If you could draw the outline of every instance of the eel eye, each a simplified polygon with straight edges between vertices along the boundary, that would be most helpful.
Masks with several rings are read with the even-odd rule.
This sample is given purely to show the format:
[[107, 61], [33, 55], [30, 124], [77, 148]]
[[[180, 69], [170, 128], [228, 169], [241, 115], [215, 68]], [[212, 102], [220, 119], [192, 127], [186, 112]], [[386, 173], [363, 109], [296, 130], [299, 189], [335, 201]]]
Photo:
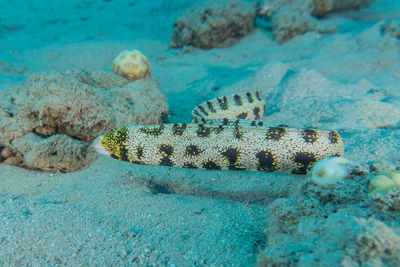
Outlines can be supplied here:
[[101, 143], [104, 147], [106, 144], [105, 140], [102, 140]]

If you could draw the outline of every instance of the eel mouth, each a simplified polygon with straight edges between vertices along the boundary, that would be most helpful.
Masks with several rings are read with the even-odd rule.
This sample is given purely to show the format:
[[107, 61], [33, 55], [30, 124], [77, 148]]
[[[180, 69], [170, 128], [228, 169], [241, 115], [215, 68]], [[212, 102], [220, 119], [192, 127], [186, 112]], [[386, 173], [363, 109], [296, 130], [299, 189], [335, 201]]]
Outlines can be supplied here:
[[94, 140], [91, 145], [96, 151], [97, 152], [103, 155], [110, 156], [110, 151], [109, 153], [101, 143], [102, 139], [103, 139], [103, 135], [101, 135]]

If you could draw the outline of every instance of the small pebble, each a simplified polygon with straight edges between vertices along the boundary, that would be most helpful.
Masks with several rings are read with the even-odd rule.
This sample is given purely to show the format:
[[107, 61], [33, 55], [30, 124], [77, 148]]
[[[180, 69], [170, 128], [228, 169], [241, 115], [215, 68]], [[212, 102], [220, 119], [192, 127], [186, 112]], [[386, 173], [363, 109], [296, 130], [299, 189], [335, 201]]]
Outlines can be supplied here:
[[4, 163], [12, 165], [16, 165], [20, 163], [21, 163], [22, 160], [21, 157], [13, 156], [12, 157], [8, 157], [4, 162]]
[[9, 147], [4, 147], [1, 151], [1, 157], [3, 158], [7, 158], [11, 156], [12, 154], [12, 149]]

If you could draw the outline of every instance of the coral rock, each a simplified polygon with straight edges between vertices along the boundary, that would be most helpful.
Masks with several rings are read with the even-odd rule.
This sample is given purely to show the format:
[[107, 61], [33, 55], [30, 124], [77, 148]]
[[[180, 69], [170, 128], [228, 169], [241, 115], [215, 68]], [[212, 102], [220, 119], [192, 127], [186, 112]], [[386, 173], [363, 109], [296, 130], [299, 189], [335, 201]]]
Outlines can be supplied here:
[[[92, 155], [88, 149], [89, 144], [96, 136], [122, 126], [132, 124], [157, 124], [168, 111], [168, 106], [156, 80], [150, 77], [131, 82], [115, 74], [103, 71], [73, 71], [33, 74], [26, 83], [6, 91], [14, 100], [3, 105], [10, 111], [0, 115], [0, 147], [8, 147], [12, 149], [12, 156], [20, 154], [19, 160], [3, 158], [6, 163], [18, 164], [31, 168], [56, 171], [75, 171], [83, 168], [92, 162]], [[13, 113], [13, 117], [9, 117], [9, 113]]]
[[240, 38], [248, 34], [253, 28], [253, 24], [255, 16], [255, 9], [248, 3], [237, 1], [217, 1], [201, 5], [189, 10], [174, 23], [174, 33], [172, 37], [172, 47], [178, 48], [191, 45], [197, 47], [205, 49], [220, 47], [226, 47], [232, 45]]
[[389, 172], [389, 173], [377, 175], [371, 178], [369, 182], [369, 188], [370, 194], [371, 196], [377, 194], [375, 193], [383, 192], [387, 192], [393, 189], [399, 188], [400, 186], [400, 173], [394, 172]]
[[353, 0], [349, 1], [343, 0], [313, 0], [313, 4], [314, 4], [312, 12], [312, 15], [317, 16], [322, 16], [329, 12], [338, 11], [357, 9], [359, 9], [367, 6], [373, 1], [371, 0]]
[[88, 152], [89, 148], [86, 143], [72, 138], [66, 135], [57, 134], [47, 138], [42, 138], [37, 142], [29, 143], [32, 147], [25, 156], [25, 163], [27, 167], [38, 168], [49, 171], [55, 171], [55, 170], [64, 172], [75, 171], [82, 169], [92, 162], [96, 158], [93, 154]]
[[393, 20], [388, 22], [387, 22], [383, 24], [381, 28], [381, 32], [384, 34], [388, 34], [394, 38], [400, 39], [400, 22], [397, 22]]
[[311, 179], [316, 185], [323, 187], [328, 187], [337, 183], [341, 181], [346, 178], [348, 178], [355, 174], [356, 175], [362, 175], [366, 172], [360, 166], [349, 160], [345, 158], [341, 157], [334, 157], [330, 158], [326, 158], [316, 163], [312, 170]]
[[320, 33], [332, 33], [336, 32], [336, 28], [332, 27], [325, 27], [321, 26], [319, 22], [309, 14], [295, 10], [290, 8], [284, 7], [277, 12], [272, 18], [273, 24], [273, 30], [275, 37], [279, 43], [283, 43], [289, 40], [298, 35], [305, 33], [309, 31], [316, 31]]
[[357, 9], [368, 6], [373, 0], [355, 0], [351, 1], [341, 0], [304, 0], [300, 1], [286, 0], [266, 0], [259, 9], [258, 15], [262, 17], [268, 17], [273, 23], [273, 31], [278, 43], [283, 43], [291, 39], [296, 36], [310, 31], [314, 31], [325, 34], [335, 33], [338, 30], [333, 26], [323, 26], [317, 18], [322, 17], [329, 12]]

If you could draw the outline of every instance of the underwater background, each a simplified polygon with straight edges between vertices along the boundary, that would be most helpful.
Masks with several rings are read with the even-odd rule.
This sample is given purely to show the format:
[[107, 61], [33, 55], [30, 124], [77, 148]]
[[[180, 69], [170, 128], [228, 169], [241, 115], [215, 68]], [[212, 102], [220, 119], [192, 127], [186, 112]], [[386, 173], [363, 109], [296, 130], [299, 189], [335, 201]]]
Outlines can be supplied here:
[[[83, 265], [168, 266], [400, 266], [400, 99], [400, 2], [396, 0], [227, 0], [211, 1], [79, 0], [0, 1], [0, 266], [78, 266]], [[285, 172], [202, 170], [135, 164], [100, 155], [90, 146], [95, 138], [122, 126], [167, 123], [189, 123], [196, 106], [218, 97], [239, 95], [259, 91], [266, 104], [263, 121], [268, 126], [286, 125], [296, 128], [339, 132], [344, 144], [343, 161], [330, 161], [317, 172], [312, 164], [303, 166], [309, 173], [302, 175]], [[326, 180], [317, 183], [315, 177]]]

